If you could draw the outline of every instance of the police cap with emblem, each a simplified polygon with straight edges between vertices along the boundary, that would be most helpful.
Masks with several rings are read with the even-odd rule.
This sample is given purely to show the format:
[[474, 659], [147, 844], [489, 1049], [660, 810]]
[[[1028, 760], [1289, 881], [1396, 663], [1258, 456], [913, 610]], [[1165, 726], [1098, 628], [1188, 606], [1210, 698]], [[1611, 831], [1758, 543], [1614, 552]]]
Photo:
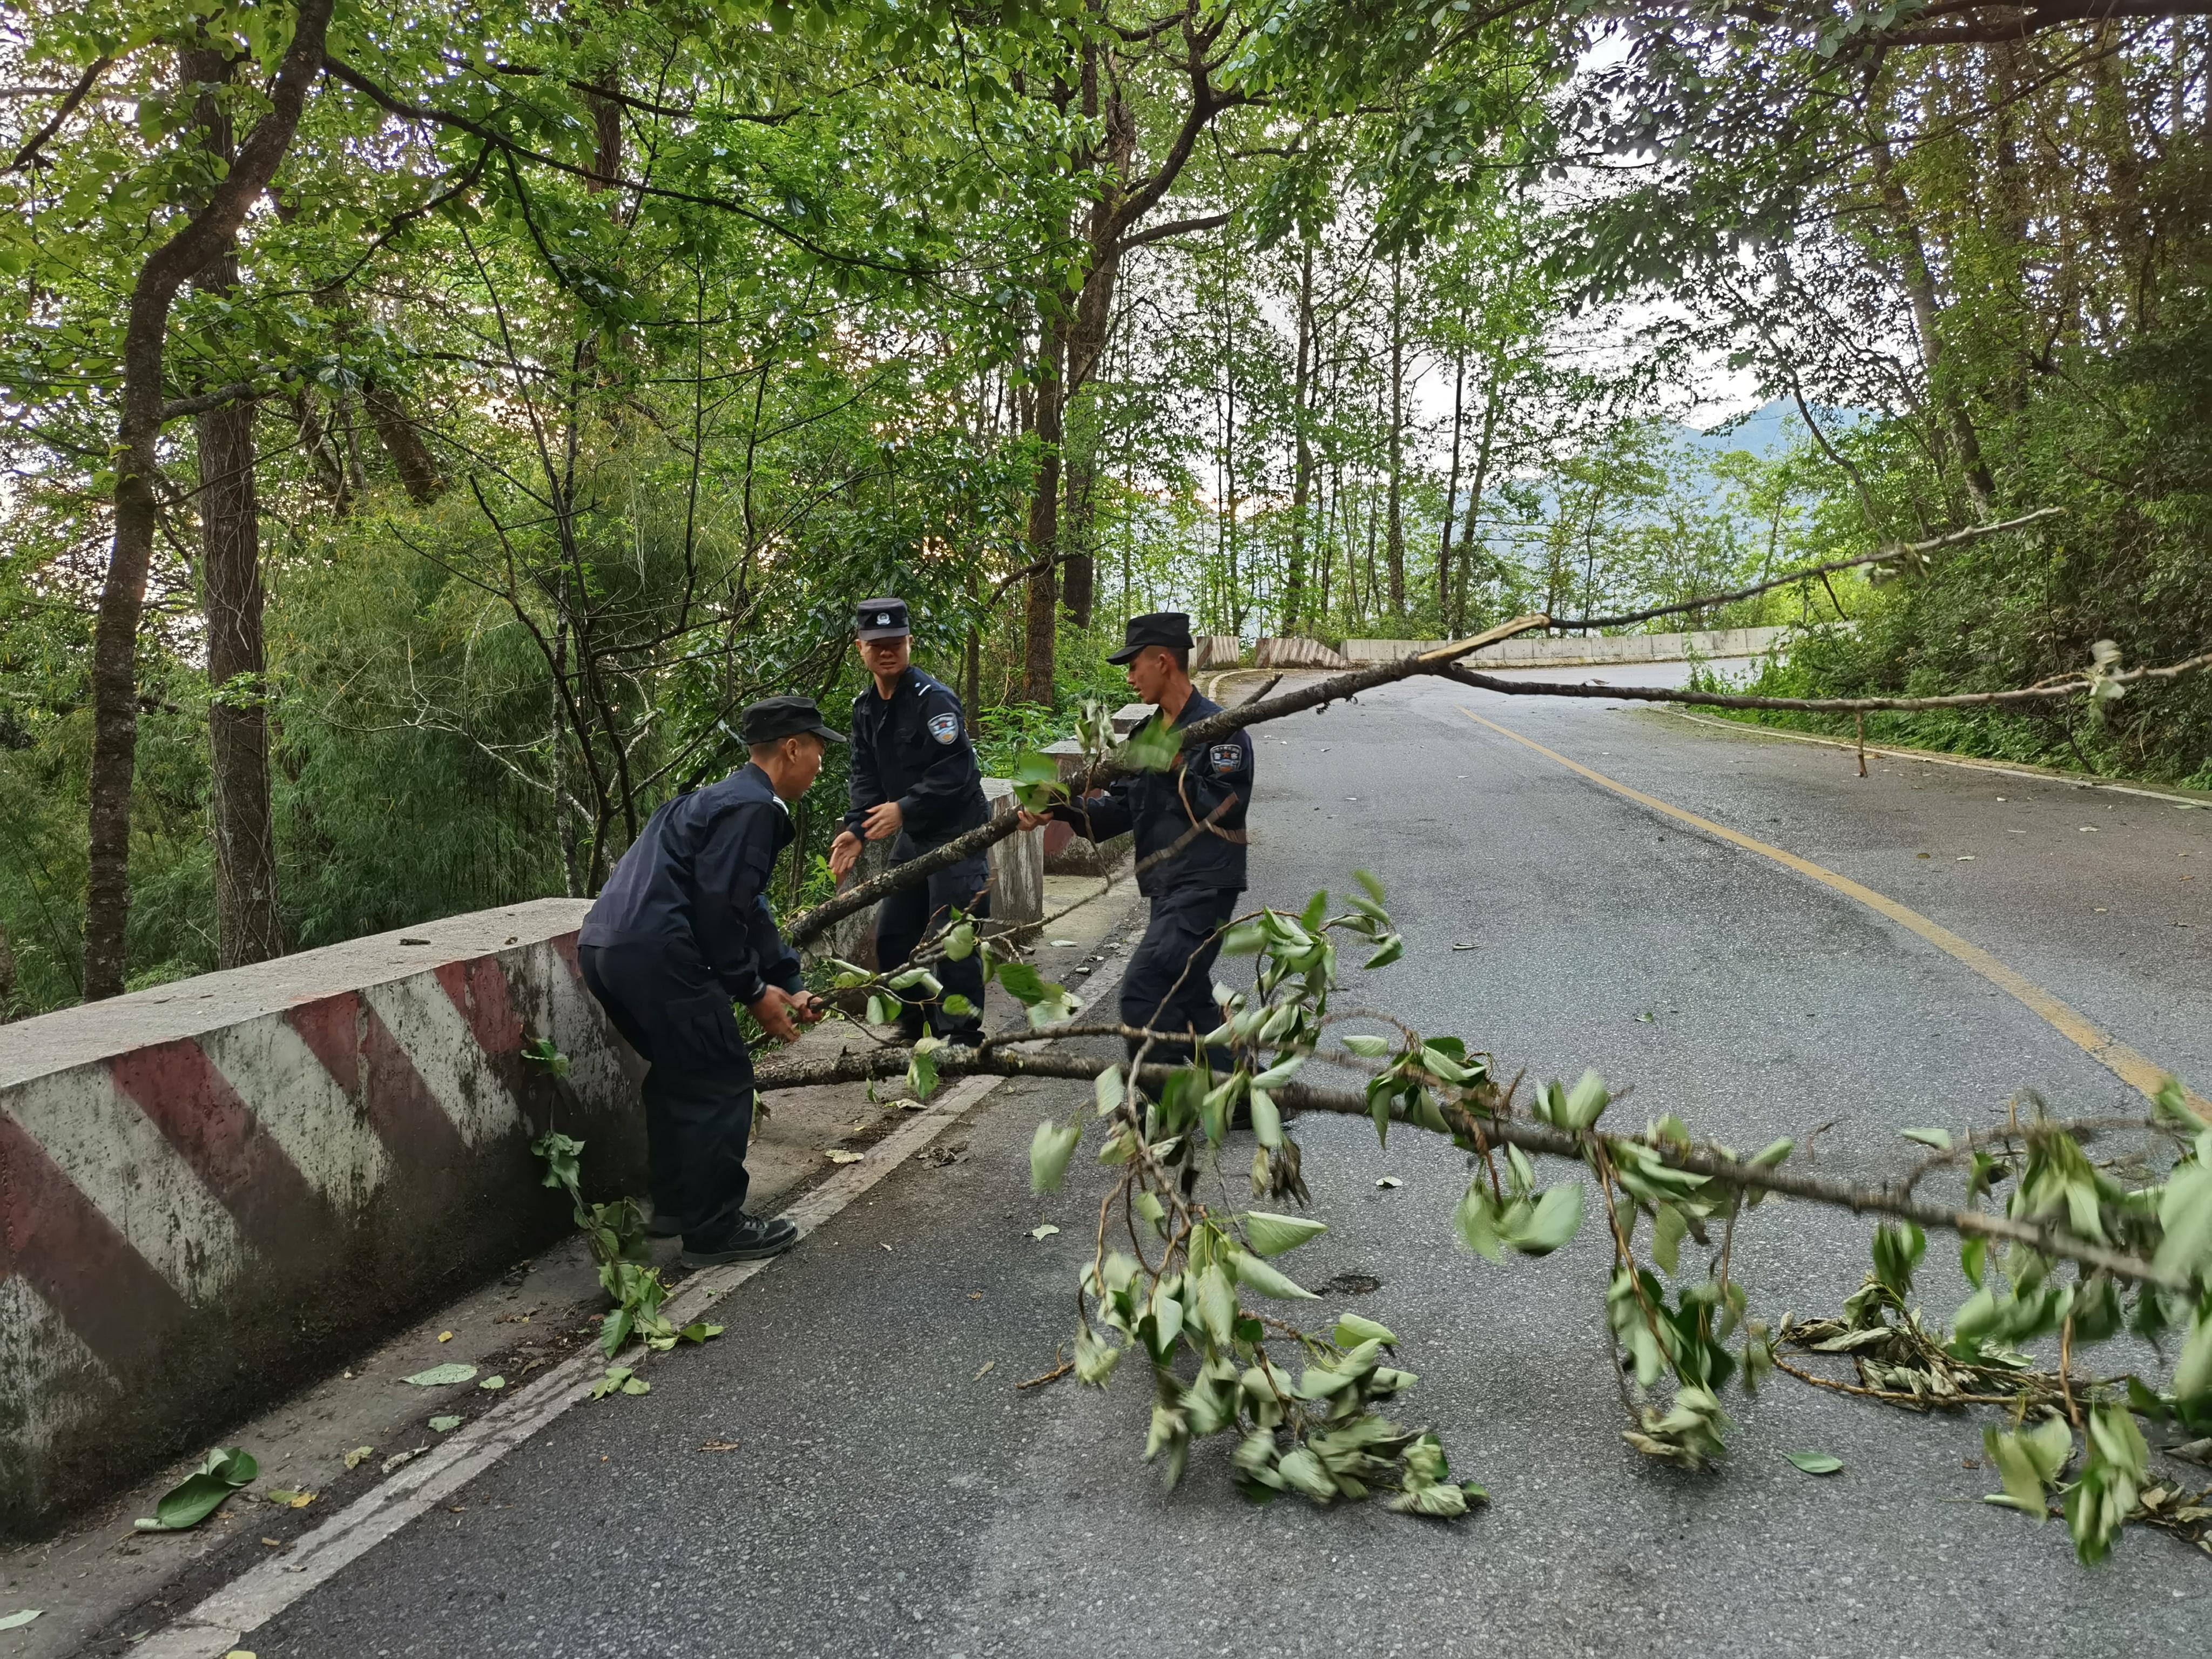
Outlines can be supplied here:
[[844, 744], [846, 737], [826, 726], [814, 700], [802, 696], [785, 695], [765, 699], [745, 708], [740, 718], [740, 738], [749, 746], [775, 742], [793, 735], [812, 734], [830, 743]]
[[1151, 613], [1131, 617], [1126, 624], [1125, 647], [1108, 656], [1108, 662], [1122, 665], [1133, 660], [1143, 649], [1157, 646], [1188, 651], [1194, 647], [1188, 613], [1170, 612]]
[[856, 613], [856, 637], [863, 642], [907, 635], [911, 632], [908, 606], [902, 599], [894, 597], [881, 597], [862, 600], [858, 606]]

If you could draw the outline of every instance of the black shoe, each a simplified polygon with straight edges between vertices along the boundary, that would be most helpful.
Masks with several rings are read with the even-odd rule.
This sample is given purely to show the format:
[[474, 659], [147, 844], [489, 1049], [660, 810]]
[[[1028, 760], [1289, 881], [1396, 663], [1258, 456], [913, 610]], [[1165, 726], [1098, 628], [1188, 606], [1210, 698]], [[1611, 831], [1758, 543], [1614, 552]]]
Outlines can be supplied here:
[[954, 1046], [973, 1048], [979, 1045], [984, 1035], [983, 1027], [980, 1020], [970, 1020], [954, 1024], [941, 1033], [945, 1041]]
[[797, 1225], [787, 1218], [763, 1218], [747, 1214], [742, 1215], [741, 1223], [727, 1244], [719, 1249], [696, 1250], [687, 1247], [679, 1256], [679, 1264], [687, 1270], [770, 1257], [789, 1249], [799, 1238]]

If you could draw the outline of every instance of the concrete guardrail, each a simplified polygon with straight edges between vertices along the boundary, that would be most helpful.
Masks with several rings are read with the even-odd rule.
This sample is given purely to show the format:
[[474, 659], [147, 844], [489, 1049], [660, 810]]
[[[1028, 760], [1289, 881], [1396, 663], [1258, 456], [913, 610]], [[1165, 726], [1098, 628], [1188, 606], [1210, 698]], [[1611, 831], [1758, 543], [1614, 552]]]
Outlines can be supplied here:
[[[579, 980], [574, 939], [588, 902], [556, 898], [452, 918], [0, 1026], [0, 1532], [22, 1536], [161, 1465], [556, 1238], [571, 1225], [565, 1198], [543, 1186], [530, 1141], [555, 1126], [590, 1143], [584, 1167], [595, 1198], [644, 1190], [644, 1132], [629, 1057]], [[564, 1083], [523, 1056], [526, 1043], [549, 1038], [572, 1062]]]
[[[1736, 658], [1765, 654], [1788, 630], [1778, 626], [1663, 634], [1601, 635], [1556, 638], [1523, 636], [1485, 647], [1468, 661], [1474, 666], [1571, 665], [1683, 660], [1693, 653], [1703, 658]], [[1442, 641], [1346, 640], [1342, 654], [1351, 664], [1362, 665], [1397, 660], [1442, 645]]]

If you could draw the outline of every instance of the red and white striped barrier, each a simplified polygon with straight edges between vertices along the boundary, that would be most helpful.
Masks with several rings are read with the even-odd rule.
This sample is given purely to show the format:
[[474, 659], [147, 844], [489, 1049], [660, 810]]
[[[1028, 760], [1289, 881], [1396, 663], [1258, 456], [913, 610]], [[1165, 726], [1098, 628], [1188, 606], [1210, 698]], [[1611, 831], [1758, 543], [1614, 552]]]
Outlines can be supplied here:
[[[563, 1200], [544, 1187], [528, 1143], [553, 1125], [592, 1142], [587, 1171], [605, 1190], [643, 1190], [642, 1121], [620, 1051], [577, 975], [574, 939], [586, 902], [552, 899], [424, 925], [0, 1027], [0, 1531], [22, 1535], [169, 1458], [544, 1243], [570, 1224]], [[524, 1056], [535, 1039], [549, 1039], [572, 1060], [565, 1085]]]

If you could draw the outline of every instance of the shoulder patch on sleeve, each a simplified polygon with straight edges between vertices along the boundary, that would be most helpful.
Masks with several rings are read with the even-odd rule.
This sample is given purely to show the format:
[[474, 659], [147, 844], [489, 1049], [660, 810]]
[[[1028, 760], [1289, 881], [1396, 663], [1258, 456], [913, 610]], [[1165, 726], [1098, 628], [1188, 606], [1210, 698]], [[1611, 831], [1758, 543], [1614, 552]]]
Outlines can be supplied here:
[[949, 711], [931, 716], [927, 722], [927, 728], [930, 735], [939, 744], [949, 745], [956, 742], [960, 733], [960, 719], [957, 713]]
[[1212, 744], [1209, 750], [1209, 763], [1217, 775], [1230, 775], [1240, 770], [1244, 761], [1242, 745], [1235, 742], [1224, 742]]

